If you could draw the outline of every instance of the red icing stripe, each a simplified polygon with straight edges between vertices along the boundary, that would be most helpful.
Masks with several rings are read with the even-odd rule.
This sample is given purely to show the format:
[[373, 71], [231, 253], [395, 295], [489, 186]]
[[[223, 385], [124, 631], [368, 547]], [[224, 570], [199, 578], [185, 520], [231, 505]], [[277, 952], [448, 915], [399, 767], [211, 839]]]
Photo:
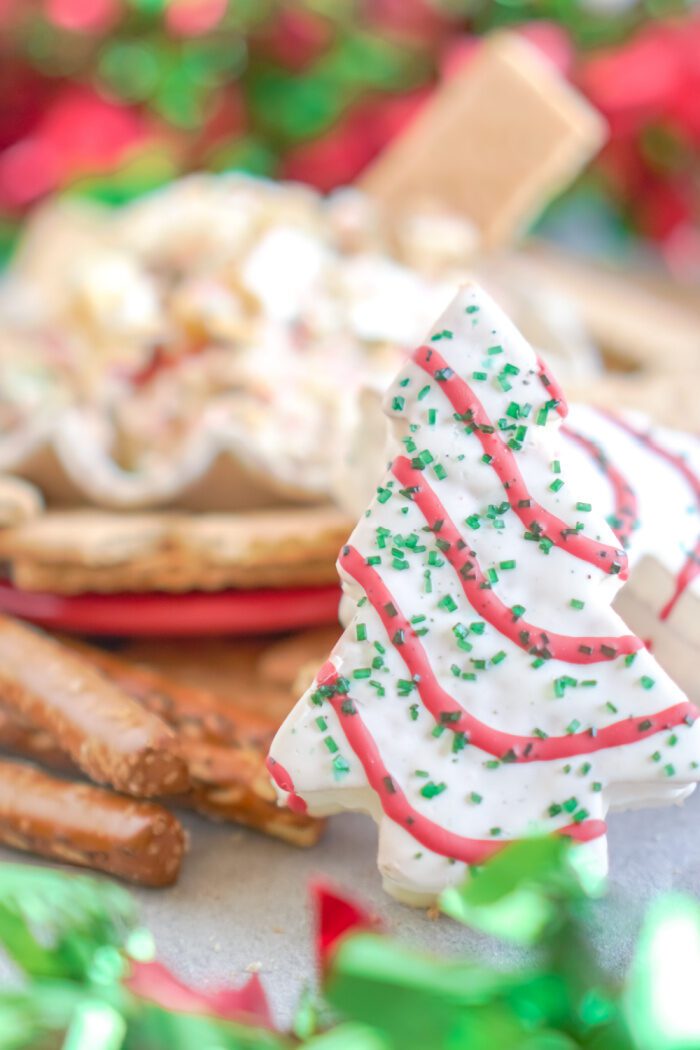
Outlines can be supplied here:
[[442, 539], [449, 545], [442, 553], [456, 571], [465, 595], [474, 609], [502, 635], [527, 652], [578, 664], [596, 663], [635, 652], [644, 646], [642, 641], [633, 635], [617, 637], [571, 637], [544, 630], [521, 619], [517, 621], [510, 608], [504, 604], [490, 588], [476, 558], [435, 493], [427, 482], [424, 473], [413, 468], [406, 457], [397, 457], [392, 468], [394, 475], [404, 488], [411, 489], [412, 499], [436, 537]]
[[538, 370], [538, 374], [545, 391], [549, 394], [551, 398], [557, 401], [556, 410], [559, 415], [564, 419], [568, 414], [568, 404], [562, 387], [551, 373], [542, 358], [537, 355]]
[[558, 737], [541, 738], [537, 736], [516, 735], [489, 727], [464, 709], [437, 681], [426, 653], [414, 629], [401, 611], [382, 579], [355, 548], [345, 547], [341, 553], [340, 564], [362, 587], [370, 603], [377, 613], [390, 639], [396, 638], [396, 631], [403, 631], [403, 643], [392, 643], [414, 680], [422, 703], [438, 724], [445, 726], [454, 732], [465, 732], [470, 744], [495, 757], [521, 763], [564, 759], [637, 742], [657, 733], [680, 725], [687, 718], [697, 719], [699, 713], [693, 705], [686, 701], [653, 714], [624, 719], [599, 730], [593, 736], [590, 730]]
[[625, 548], [629, 545], [632, 533], [637, 527], [639, 522], [637, 497], [629, 483], [619, 470], [612, 464], [603, 450], [596, 442], [573, 430], [568, 426], [563, 426], [562, 431], [566, 437], [587, 451], [610, 484], [613, 492], [615, 524], [611, 525], [619, 541]]
[[476, 395], [464, 380], [457, 376], [445, 360], [435, 349], [423, 346], [414, 353], [413, 360], [438, 383], [455, 410], [466, 422], [471, 424], [485, 454], [491, 457], [490, 465], [502, 482], [509, 504], [527, 529], [539, 528], [541, 536], [574, 556], [608, 572], [619, 572], [621, 579], [626, 579], [629, 573], [625, 551], [595, 541], [573, 530], [561, 519], [537, 503], [531, 495], [517, 465], [513, 452], [507, 447], [495, 430], [491, 432], [493, 425]]
[[[600, 410], [603, 416], [674, 467], [682, 476], [692, 491], [697, 507], [700, 512], [700, 479], [682, 456], [667, 449], [660, 445], [649, 435], [639, 431], [626, 421], [605, 410]], [[700, 535], [692, 552], [688, 555], [684, 564], [676, 578], [673, 594], [660, 613], [660, 619], [664, 620], [669, 617], [683, 593], [700, 574]]]
[[297, 795], [294, 788], [293, 779], [283, 765], [269, 755], [266, 759], [266, 767], [271, 777], [279, 787], [282, 790], [286, 792], [288, 796], [286, 802], [289, 809], [297, 813], [306, 813], [307, 809], [307, 805], [303, 798]]
[[[348, 694], [334, 694], [326, 697], [337, 715], [349, 743], [362, 765], [369, 784], [378, 796], [384, 813], [398, 825], [407, 829], [416, 840], [434, 853], [473, 865], [481, 864], [508, 844], [509, 840], [495, 841], [468, 838], [447, 830], [425, 816], [413, 807], [384, 764], [379, 750], [357, 709], [357, 704], [352, 704], [353, 714], [347, 706]], [[579, 842], [590, 841], [606, 834], [606, 824], [601, 820], [586, 820], [556, 829], [556, 833], [567, 836]], [[317, 677], [319, 686], [334, 686], [339, 678], [332, 663], [326, 663]]]

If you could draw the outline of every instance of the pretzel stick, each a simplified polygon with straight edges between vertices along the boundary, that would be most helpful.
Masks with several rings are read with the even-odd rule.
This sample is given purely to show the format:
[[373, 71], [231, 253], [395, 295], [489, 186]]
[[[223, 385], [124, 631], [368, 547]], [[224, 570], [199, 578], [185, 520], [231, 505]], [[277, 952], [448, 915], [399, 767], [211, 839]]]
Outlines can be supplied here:
[[84, 658], [39, 632], [0, 616], [0, 703], [36, 728], [47, 731], [61, 750], [67, 753], [89, 778], [99, 783], [106, 783], [127, 794], [144, 797], [184, 793], [189, 785], [187, 768], [175, 734], [160, 718], [145, 710], [131, 697], [111, 682]]
[[[279, 807], [264, 762], [266, 752], [260, 749], [218, 746], [194, 741], [183, 741], [182, 745], [191, 780], [191, 791], [172, 800], [175, 805], [185, 807], [213, 820], [236, 823], [255, 829], [299, 847], [308, 847], [318, 843], [326, 823]], [[67, 755], [61, 751], [49, 734], [22, 723], [11, 713], [0, 709], [0, 749], [13, 755], [38, 762], [57, 772], [75, 775], [80, 772]]]
[[116, 685], [149, 711], [161, 718], [177, 731], [181, 740], [188, 739], [220, 745], [245, 746], [267, 753], [278, 724], [235, 707], [235, 700], [228, 700], [206, 689], [176, 681], [159, 672], [143, 666], [130, 663], [109, 652], [72, 641], [68, 645], [96, 666]]
[[52, 771], [79, 777], [81, 772], [67, 754], [59, 748], [54, 739], [47, 731], [34, 728], [11, 712], [0, 708], [0, 751], [10, 756], [29, 760], [45, 767]]
[[87, 784], [62, 781], [28, 765], [0, 760], [0, 842], [14, 848], [64, 862], [100, 870], [138, 884], [155, 887], [169, 885], [176, 881], [185, 849], [185, 835], [179, 821], [164, 808], [152, 802], [136, 801]]

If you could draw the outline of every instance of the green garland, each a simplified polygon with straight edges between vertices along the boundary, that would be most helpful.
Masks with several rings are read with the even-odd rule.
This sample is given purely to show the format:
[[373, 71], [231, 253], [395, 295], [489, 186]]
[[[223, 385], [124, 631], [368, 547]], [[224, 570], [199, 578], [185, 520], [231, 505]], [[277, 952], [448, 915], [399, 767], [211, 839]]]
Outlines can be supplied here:
[[124, 982], [136, 960], [153, 957], [152, 937], [139, 926], [129, 893], [107, 881], [17, 865], [0, 867], [0, 943], [25, 978], [21, 987], [0, 991], [0, 1048], [59, 1047], [68, 1050], [276, 1050], [304, 1047], [313, 1050], [554, 1050], [690, 1050], [700, 1045], [700, 1006], [694, 984], [700, 971], [700, 903], [679, 894], [661, 897], [648, 912], [627, 978], [619, 983], [597, 963], [588, 938], [587, 916], [603, 889], [582, 864], [586, 853], [560, 839], [542, 838], [517, 844], [503, 851], [461, 887], [444, 893], [441, 910], [475, 930], [527, 947], [522, 964], [509, 969], [490, 967], [472, 959], [445, 959], [413, 951], [384, 934], [351, 929], [335, 943], [325, 958], [320, 993], [302, 997], [291, 1031], [284, 1034], [257, 1026], [167, 1010], [127, 990]]

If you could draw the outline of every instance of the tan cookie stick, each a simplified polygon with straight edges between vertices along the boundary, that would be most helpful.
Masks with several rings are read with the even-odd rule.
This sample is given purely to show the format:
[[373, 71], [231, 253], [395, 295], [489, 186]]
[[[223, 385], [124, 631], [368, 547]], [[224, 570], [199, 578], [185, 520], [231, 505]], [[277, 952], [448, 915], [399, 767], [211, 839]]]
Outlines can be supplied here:
[[160, 805], [126, 798], [92, 785], [63, 781], [27, 765], [0, 760], [0, 842], [11, 847], [68, 863], [96, 869], [141, 885], [156, 887], [169, 885], [176, 881], [185, 851], [185, 834], [178, 820]]
[[513, 33], [499, 33], [487, 39], [463, 69], [444, 81], [405, 132], [387, 147], [361, 177], [358, 184], [399, 216], [417, 202], [433, 200], [469, 218], [480, 232], [482, 247], [489, 249], [511, 241], [557, 192], [563, 189], [598, 150], [606, 137], [605, 122], [583, 97], [532, 46]]
[[37, 631], [0, 616], [0, 703], [37, 729], [45, 730], [89, 778], [99, 783], [106, 783], [127, 794], [142, 798], [185, 793], [189, 786], [187, 767], [175, 734], [160, 718], [144, 709], [131, 697], [111, 682], [84, 658]]

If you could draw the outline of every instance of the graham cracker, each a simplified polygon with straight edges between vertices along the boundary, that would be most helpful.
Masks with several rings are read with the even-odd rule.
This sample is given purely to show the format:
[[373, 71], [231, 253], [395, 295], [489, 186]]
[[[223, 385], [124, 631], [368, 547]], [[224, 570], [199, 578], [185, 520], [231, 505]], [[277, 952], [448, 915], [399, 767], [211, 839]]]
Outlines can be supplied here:
[[0, 533], [0, 557], [7, 565], [9, 578], [20, 589], [48, 591], [59, 594], [162, 591], [175, 593], [193, 590], [213, 591], [233, 587], [242, 589], [330, 584], [336, 582], [335, 559], [353, 524], [346, 515], [332, 508], [284, 509], [251, 513], [186, 515], [169, 512], [142, 514], [120, 514], [87, 509], [52, 511]]
[[445, 81], [407, 129], [379, 157], [360, 178], [359, 186], [392, 210], [407, 209], [420, 200], [437, 199], [444, 206], [466, 215], [480, 231], [482, 245], [486, 250], [511, 240], [557, 192], [564, 188], [598, 150], [606, 138], [606, 126], [601, 116], [533, 47], [515, 34], [499, 33], [487, 39], [464, 68]]

